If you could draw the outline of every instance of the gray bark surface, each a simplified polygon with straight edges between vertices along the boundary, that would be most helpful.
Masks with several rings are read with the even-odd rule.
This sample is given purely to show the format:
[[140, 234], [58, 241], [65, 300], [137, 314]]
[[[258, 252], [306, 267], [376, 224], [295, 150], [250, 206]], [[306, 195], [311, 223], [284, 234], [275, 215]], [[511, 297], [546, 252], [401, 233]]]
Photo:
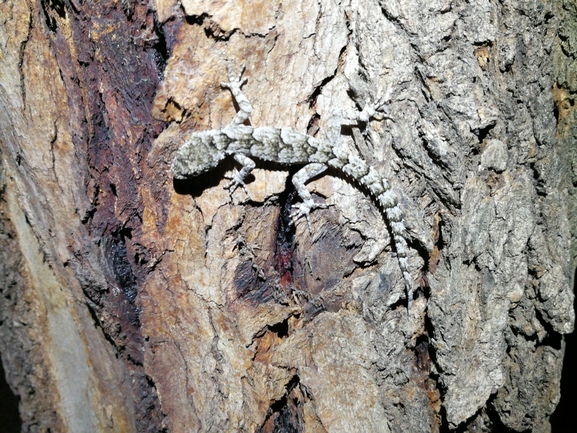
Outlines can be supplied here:
[[[549, 418], [557, 405], [566, 334], [573, 330], [577, 163], [574, 147], [575, 120], [577, 9], [568, 2], [512, 1], [261, 1], [157, 0], [154, 4], [0, 3], [0, 158], [0, 352], [10, 385], [20, 397], [23, 431], [314, 432], [417, 432], [550, 431]], [[243, 89], [253, 106], [252, 126], [285, 126], [323, 138], [332, 120], [390, 91], [389, 119], [342, 130], [342, 147], [357, 150], [394, 187], [410, 233], [409, 263], [416, 296], [409, 314], [403, 280], [382, 212], [356, 181], [330, 172], [308, 183], [316, 201], [329, 205], [291, 225], [291, 206], [297, 202], [289, 180], [297, 168], [259, 164], [247, 186], [231, 195], [225, 188], [232, 160], [191, 181], [172, 181], [169, 166], [176, 151], [191, 132], [225, 127], [236, 112], [228, 92], [220, 88], [228, 65], [237, 70], [244, 62], [248, 81]]]

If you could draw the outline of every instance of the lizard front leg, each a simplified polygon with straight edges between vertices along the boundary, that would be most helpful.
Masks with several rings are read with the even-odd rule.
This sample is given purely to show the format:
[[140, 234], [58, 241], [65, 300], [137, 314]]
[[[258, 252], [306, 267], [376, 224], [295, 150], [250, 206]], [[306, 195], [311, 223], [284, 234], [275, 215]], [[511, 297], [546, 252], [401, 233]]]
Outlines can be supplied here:
[[253, 108], [247, 97], [246, 97], [240, 88], [247, 82], [247, 78], [242, 78], [245, 68], [244, 63], [238, 76], [234, 75], [230, 66], [227, 67], [228, 72], [229, 82], [222, 82], [221, 86], [229, 89], [233, 97], [240, 109], [230, 123], [226, 128], [234, 128], [244, 123], [249, 117], [252, 112]]
[[298, 209], [294, 219], [297, 219], [304, 215], [310, 227], [310, 222], [309, 217], [310, 211], [316, 208], [323, 208], [327, 206], [315, 203], [310, 192], [304, 184], [310, 179], [313, 178], [322, 173], [328, 168], [327, 165], [320, 163], [312, 163], [305, 166], [296, 173], [292, 178], [292, 182], [303, 202], [293, 206]]
[[239, 172], [237, 169], [230, 178], [231, 180], [229, 184], [225, 188], [229, 189], [231, 195], [240, 185], [246, 192], [245, 181], [246, 177], [248, 176], [255, 167], [255, 162], [244, 154], [235, 154], [234, 158], [242, 167]]

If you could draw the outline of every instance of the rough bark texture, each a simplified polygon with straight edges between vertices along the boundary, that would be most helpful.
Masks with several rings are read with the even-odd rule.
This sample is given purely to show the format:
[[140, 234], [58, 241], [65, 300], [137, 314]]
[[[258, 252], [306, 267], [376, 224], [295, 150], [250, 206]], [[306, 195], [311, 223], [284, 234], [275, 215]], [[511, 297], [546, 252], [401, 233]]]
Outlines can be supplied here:
[[[573, 2], [503, 1], [324, 0], [262, 1], [159, 0], [151, 2], [10, 1], [0, 4], [0, 352], [10, 386], [19, 396], [24, 432], [181, 432], [232, 431], [255, 432], [382, 432], [497, 431], [504, 426], [514, 431], [549, 432], [549, 417], [558, 402], [564, 339], [574, 326], [572, 282], [575, 255], [577, 160], [572, 144], [577, 134], [575, 113], [577, 13]], [[372, 122], [361, 130], [343, 128], [343, 146], [356, 147], [398, 193], [411, 235], [410, 265], [417, 290], [411, 313], [407, 314], [403, 283], [385, 223], [374, 201], [352, 181], [329, 173], [310, 183], [310, 189], [330, 206], [312, 212], [310, 229], [304, 219], [291, 224], [291, 206], [297, 199], [288, 179], [295, 167], [259, 166], [245, 192], [230, 194], [224, 188], [231, 161], [194, 180], [173, 182], [168, 169], [173, 155], [191, 131], [223, 127], [235, 114], [229, 95], [218, 84], [226, 79], [227, 62], [234, 68], [247, 63], [245, 92], [255, 108], [250, 122], [256, 126], [286, 126], [321, 137], [337, 112], [361, 106], [391, 87], [390, 120]]]

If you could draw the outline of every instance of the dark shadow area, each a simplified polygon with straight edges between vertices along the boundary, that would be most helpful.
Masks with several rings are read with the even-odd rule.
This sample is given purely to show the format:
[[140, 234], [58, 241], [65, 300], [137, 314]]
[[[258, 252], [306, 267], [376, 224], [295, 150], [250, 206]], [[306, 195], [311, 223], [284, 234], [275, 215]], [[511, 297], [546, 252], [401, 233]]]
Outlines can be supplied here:
[[19, 402], [19, 398], [13, 394], [5, 379], [5, 374], [2, 363], [0, 361], [0, 431], [3, 433], [19, 433], [21, 430], [21, 422], [18, 409]]
[[304, 403], [305, 399], [310, 397], [303, 395], [299, 385], [300, 378], [295, 375], [290, 382], [285, 385], [287, 392], [280, 400], [273, 402], [269, 409], [265, 423], [255, 431], [258, 433], [300, 433], [304, 431]]
[[[173, 186], [177, 194], [190, 195], [195, 198], [200, 196], [204, 190], [218, 185], [225, 177], [226, 173], [234, 169], [241, 170], [241, 165], [234, 161], [232, 157], [228, 156], [216, 166], [201, 174], [184, 179], [173, 179]], [[288, 165], [260, 159], [247, 155], [256, 162], [256, 168], [271, 171], [289, 171], [289, 182], [295, 172], [307, 164], [292, 164]], [[245, 180], [245, 184], [249, 184], [255, 180], [254, 175], [250, 174]], [[307, 183], [322, 176], [329, 173], [328, 171], [310, 179]], [[339, 176], [337, 171], [335, 176]], [[331, 174], [335, 175], [332, 171]]]
[[[574, 431], [575, 427], [574, 415], [577, 409], [576, 398], [574, 394], [577, 387], [577, 376], [575, 366], [577, 362], [577, 336], [575, 331], [565, 336], [566, 348], [563, 363], [563, 367], [561, 379], [561, 398], [556, 410], [551, 417], [552, 433], [562, 433]], [[574, 280], [577, 281], [577, 270]], [[575, 281], [574, 283], [574, 294], [575, 292]], [[574, 308], [576, 306], [574, 301]]]
[[[200, 196], [204, 190], [218, 185], [225, 176], [226, 172], [238, 166], [234, 164], [233, 158], [227, 158], [216, 167], [196, 176], [185, 179], [173, 179], [173, 186], [177, 194], [190, 195], [195, 198]], [[253, 179], [252, 175], [246, 181], [247, 184]]]

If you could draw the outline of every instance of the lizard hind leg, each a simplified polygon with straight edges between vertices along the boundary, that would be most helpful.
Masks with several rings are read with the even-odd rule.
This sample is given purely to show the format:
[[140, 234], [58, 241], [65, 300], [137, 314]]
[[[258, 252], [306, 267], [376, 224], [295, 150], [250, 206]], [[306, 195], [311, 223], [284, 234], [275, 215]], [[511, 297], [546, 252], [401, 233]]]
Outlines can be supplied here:
[[310, 193], [305, 184], [308, 180], [324, 172], [328, 168], [326, 164], [318, 163], [309, 163], [292, 176], [292, 182], [294, 186], [303, 202], [293, 206], [298, 210], [294, 218], [294, 221], [302, 216], [305, 216], [310, 227], [309, 213], [316, 208], [325, 208], [325, 205], [315, 203]]
[[241, 87], [247, 82], [247, 77], [241, 78], [245, 70], [245, 66], [243, 63], [240, 72], [237, 76], [234, 74], [230, 65], [227, 66], [229, 82], [220, 82], [221, 87], [229, 89], [233, 97], [240, 109], [230, 123], [228, 127], [232, 127], [233, 128], [244, 123], [249, 117], [252, 112], [253, 108], [246, 95], [242, 92]]
[[341, 110], [336, 110], [332, 115], [328, 122], [325, 136], [327, 141], [334, 147], [340, 147], [341, 143], [341, 131], [342, 127], [345, 123], [343, 121], [343, 114]]

